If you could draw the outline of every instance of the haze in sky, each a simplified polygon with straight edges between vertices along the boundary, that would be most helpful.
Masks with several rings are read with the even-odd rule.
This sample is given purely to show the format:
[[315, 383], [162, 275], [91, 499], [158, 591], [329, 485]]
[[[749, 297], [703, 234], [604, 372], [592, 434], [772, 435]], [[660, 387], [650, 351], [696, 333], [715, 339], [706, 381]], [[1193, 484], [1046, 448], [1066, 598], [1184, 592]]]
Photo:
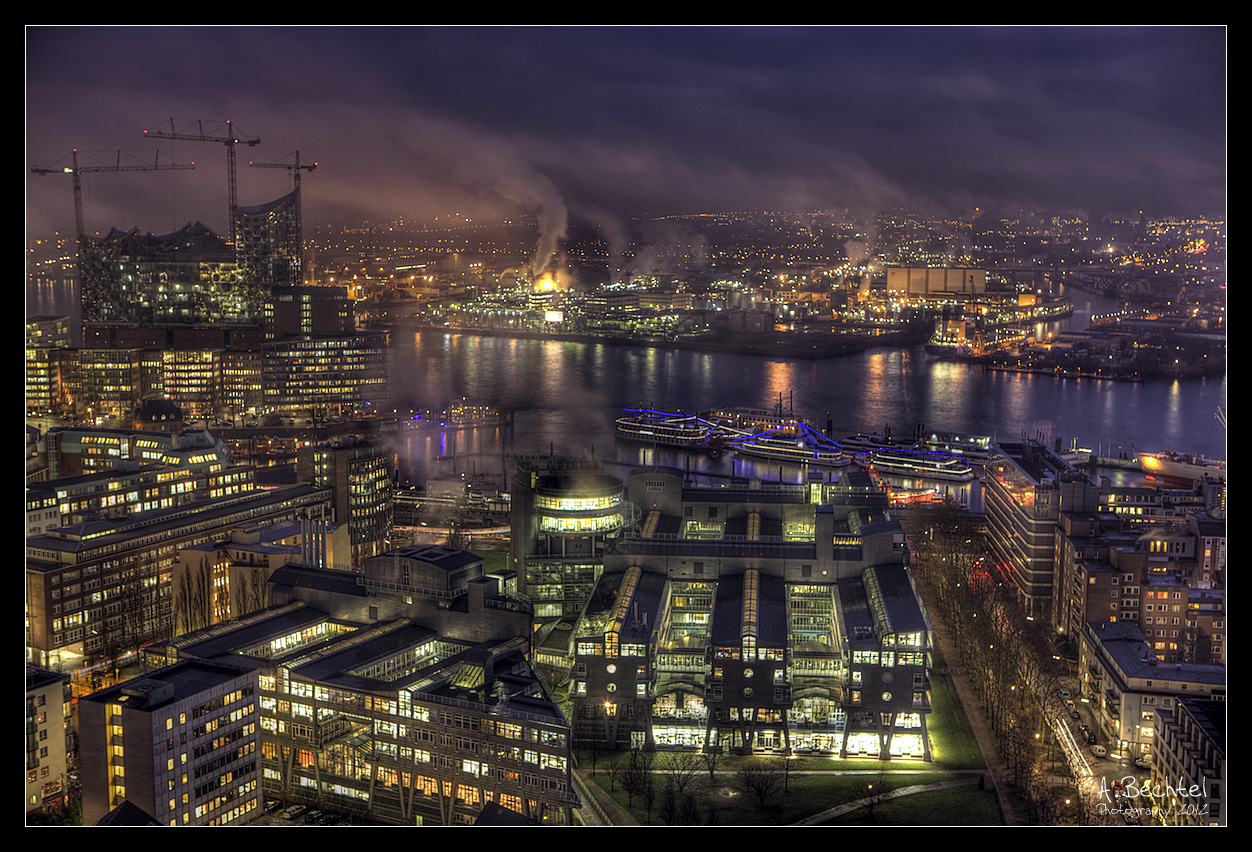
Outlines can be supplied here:
[[[305, 222], [498, 220], [506, 216], [533, 215], [555, 236], [573, 217], [610, 227], [636, 216], [750, 210], [909, 209], [916, 212], [967, 215], [976, 207], [1161, 215], [1224, 215], [1226, 172], [1226, 30], [1220, 27], [30, 27], [26, 28], [27, 166], [67, 165], [71, 148], [114, 162], [118, 150], [196, 162], [195, 170], [84, 174], [84, 211], [88, 232], [133, 227], [162, 234], [196, 219], [223, 233], [227, 216], [225, 145], [144, 138], [144, 131], [202, 118], [209, 129], [231, 120], [238, 133], [262, 144], [238, 147], [238, 203], [264, 204], [291, 189], [287, 170], [248, 168], [248, 162], [318, 162], [317, 171], [305, 173]], [[70, 179], [27, 173], [27, 228], [32, 235], [73, 231]]]

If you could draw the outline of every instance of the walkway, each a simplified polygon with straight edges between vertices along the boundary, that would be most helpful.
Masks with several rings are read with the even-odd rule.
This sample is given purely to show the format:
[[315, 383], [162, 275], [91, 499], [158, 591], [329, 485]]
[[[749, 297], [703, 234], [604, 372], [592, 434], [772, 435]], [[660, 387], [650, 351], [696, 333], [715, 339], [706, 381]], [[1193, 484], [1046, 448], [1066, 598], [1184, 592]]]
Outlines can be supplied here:
[[944, 663], [944, 669], [936, 668], [931, 677], [946, 673], [954, 685], [965, 715], [974, 733], [985, 763], [989, 777], [988, 788], [996, 794], [1005, 826], [1027, 825], [1015, 812], [1005, 792], [1008, 788], [1004, 781], [1009, 775], [1007, 765], [998, 757], [994, 736], [966, 675], [963, 668], [957, 664], [960, 658], [953, 646], [945, 625], [934, 619], [933, 624], [936, 644], [942, 655]]
[[[974, 776], [900, 788], [889, 792], [883, 795], [879, 803], [909, 795], [951, 787], [978, 783], [979, 778]], [[855, 811], [866, 806], [868, 799], [860, 799], [845, 803], [818, 813], [792, 824], [796, 826], [805, 826], [820, 825], [832, 819]]]

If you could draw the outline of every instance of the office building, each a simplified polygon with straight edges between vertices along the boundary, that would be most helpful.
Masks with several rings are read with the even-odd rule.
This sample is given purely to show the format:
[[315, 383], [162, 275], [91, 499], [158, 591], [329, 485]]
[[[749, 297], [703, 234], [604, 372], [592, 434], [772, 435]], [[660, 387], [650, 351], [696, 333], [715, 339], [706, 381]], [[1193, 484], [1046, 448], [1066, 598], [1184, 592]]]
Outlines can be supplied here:
[[272, 337], [298, 336], [303, 337], [336, 337], [349, 336], [355, 333], [354, 301], [345, 287], [309, 285], [275, 285], [272, 289], [272, 296], [266, 319], [267, 330]]
[[214, 496], [118, 517], [96, 517], [86, 512], [66, 517], [61, 525], [26, 539], [26, 623], [28, 660], [36, 665], [64, 670], [105, 659], [126, 659], [147, 643], [167, 639], [174, 631], [173, 564], [179, 549], [223, 537], [242, 523], [292, 520], [324, 510], [330, 500], [328, 490], [302, 485], [267, 490], [249, 490], [230, 495]]
[[802, 486], [738, 481], [715, 487], [688, 482], [680, 470], [642, 467], [628, 477], [627, 500], [643, 520], [621, 531], [605, 548], [603, 574], [573, 633], [573, 721], [575, 742], [584, 747], [678, 746], [730, 750], [930, 758], [926, 721], [930, 708], [931, 628], [909, 573], [907, 544], [900, 524], [886, 513], [886, 497], [862, 471], [847, 471], [834, 483], [815, 476]]
[[364, 333], [345, 336], [304, 338], [292, 337], [268, 341], [263, 345], [262, 380], [264, 410], [285, 416], [324, 419], [370, 413], [377, 410], [387, 397], [386, 333]]
[[568, 721], [529, 665], [531, 606], [517, 594], [514, 574], [485, 575], [481, 559], [461, 550], [435, 546], [403, 548], [365, 560], [360, 573], [286, 565], [271, 575], [271, 607], [247, 617], [149, 649], [150, 660], [235, 660], [255, 668], [258, 677], [261, 772], [266, 795], [396, 825], [473, 825], [486, 810], [502, 807], [542, 824], [569, 824], [580, 801], [571, 784], [572, 761]]
[[186, 659], [80, 699], [79, 713], [83, 825], [94, 825], [127, 801], [168, 826], [239, 825], [258, 816], [262, 800], [260, 777], [257, 672], [252, 667]]

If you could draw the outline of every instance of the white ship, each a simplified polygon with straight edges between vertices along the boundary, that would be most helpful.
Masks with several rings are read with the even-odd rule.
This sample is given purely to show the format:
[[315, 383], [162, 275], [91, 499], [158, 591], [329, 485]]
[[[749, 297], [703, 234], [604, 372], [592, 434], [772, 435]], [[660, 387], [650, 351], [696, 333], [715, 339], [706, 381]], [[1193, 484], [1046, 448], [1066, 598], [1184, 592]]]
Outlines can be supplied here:
[[1141, 469], [1146, 474], [1166, 479], [1174, 482], [1190, 484], [1205, 477], [1226, 480], [1226, 461], [1211, 459], [1198, 455], [1184, 454], [1169, 450], [1155, 453], [1135, 452]]
[[624, 409], [624, 416], [617, 419], [616, 430], [619, 437], [653, 444], [691, 449], [718, 449], [724, 441], [724, 432], [715, 424], [698, 416], [663, 412], [650, 409]]
[[796, 463], [839, 467], [849, 464], [850, 460], [841, 446], [800, 421], [795, 420], [760, 432], [728, 436], [726, 446], [740, 454]]
[[880, 448], [858, 454], [855, 458], [858, 463], [879, 472], [923, 478], [968, 481], [974, 479], [974, 472], [970, 464], [958, 454], [898, 448]]

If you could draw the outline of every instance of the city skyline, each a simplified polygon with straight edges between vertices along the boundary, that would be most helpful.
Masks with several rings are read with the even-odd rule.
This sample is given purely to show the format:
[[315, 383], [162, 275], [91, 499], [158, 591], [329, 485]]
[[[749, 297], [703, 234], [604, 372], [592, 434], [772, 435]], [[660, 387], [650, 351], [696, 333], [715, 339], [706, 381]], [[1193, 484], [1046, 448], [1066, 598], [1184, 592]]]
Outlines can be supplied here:
[[[1157, 215], [1225, 214], [1225, 29], [1220, 27], [29, 27], [26, 34], [28, 167], [46, 167], [79, 152], [153, 151], [197, 168], [156, 174], [88, 175], [83, 182], [86, 231], [133, 227], [162, 234], [196, 219], [223, 234], [227, 226], [223, 146], [142, 137], [176, 120], [232, 121], [240, 134], [262, 144], [239, 147], [238, 204], [262, 204], [290, 190], [288, 173], [248, 168], [248, 162], [319, 162], [306, 181], [306, 221], [459, 221], [534, 216], [546, 239], [557, 239], [574, 219], [613, 230], [633, 216], [756, 209], [877, 211], [902, 207], [938, 215], [966, 215], [979, 206]], [[73, 228], [69, 188], [28, 173], [27, 230], [34, 235]]]

